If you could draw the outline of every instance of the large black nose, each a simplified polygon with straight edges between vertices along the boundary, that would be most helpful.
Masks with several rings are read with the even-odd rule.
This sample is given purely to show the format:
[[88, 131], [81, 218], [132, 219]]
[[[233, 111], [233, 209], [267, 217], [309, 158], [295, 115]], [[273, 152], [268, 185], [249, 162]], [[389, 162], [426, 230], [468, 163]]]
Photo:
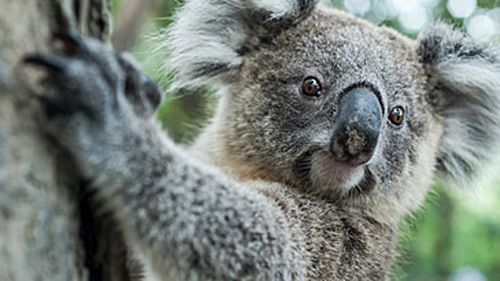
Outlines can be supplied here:
[[336, 160], [342, 162], [355, 166], [361, 165], [366, 163], [372, 158], [378, 141], [382, 120], [381, 102], [373, 91], [364, 87], [357, 87], [349, 91], [341, 97], [339, 110], [331, 142], [331, 150]]

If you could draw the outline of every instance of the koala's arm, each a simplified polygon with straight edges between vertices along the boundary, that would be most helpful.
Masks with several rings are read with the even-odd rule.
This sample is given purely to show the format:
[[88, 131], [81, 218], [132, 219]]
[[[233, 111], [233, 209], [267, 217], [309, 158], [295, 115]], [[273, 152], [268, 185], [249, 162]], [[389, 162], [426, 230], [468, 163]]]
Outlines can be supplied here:
[[116, 216], [128, 241], [142, 253], [162, 280], [279, 280], [332, 279], [337, 275], [346, 280], [351, 277], [368, 276], [383, 278], [392, 255], [390, 242], [393, 236], [392, 230], [358, 214], [341, 211], [326, 203], [305, 197], [284, 187], [274, 187], [270, 184], [255, 186], [245, 185], [229, 178], [214, 168], [202, 164], [191, 158], [166, 137], [151, 115], [158, 102], [157, 91], [143, 75], [120, 55], [92, 40], [83, 40], [73, 35], [59, 35], [66, 46], [66, 56], [37, 55], [26, 58], [26, 62], [44, 68], [48, 73], [44, 83], [52, 94], [42, 96], [41, 101], [47, 115], [47, 128], [74, 157], [83, 174], [92, 181], [92, 186], [105, 204]]
[[[95, 187], [104, 197], [122, 224], [123, 231], [152, 263], [153, 269], [165, 280], [303, 280], [306, 260], [297, 230], [293, 230], [284, 214], [274, 202], [259, 192], [229, 179], [215, 170], [197, 163], [186, 157], [153, 123], [138, 124], [120, 146], [125, 148], [134, 147], [120, 151], [106, 152], [101, 156], [113, 161], [105, 161], [88, 175], [98, 179]], [[116, 165], [117, 162], [126, 164], [124, 166]]]
[[98, 196], [117, 218], [127, 241], [142, 253], [162, 280], [304, 280], [305, 259], [296, 236], [278, 205], [259, 192], [233, 181], [214, 169], [198, 163], [188, 157], [166, 137], [153, 118], [153, 109], [158, 103], [156, 90], [140, 71], [119, 54], [94, 40], [81, 38], [73, 34], [60, 34], [55, 37], [64, 44], [63, 55], [39, 54], [26, 57], [25, 62], [40, 68], [47, 73], [43, 83], [47, 88], [39, 99], [47, 119], [46, 128], [73, 156], [83, 175], [89, 179]]

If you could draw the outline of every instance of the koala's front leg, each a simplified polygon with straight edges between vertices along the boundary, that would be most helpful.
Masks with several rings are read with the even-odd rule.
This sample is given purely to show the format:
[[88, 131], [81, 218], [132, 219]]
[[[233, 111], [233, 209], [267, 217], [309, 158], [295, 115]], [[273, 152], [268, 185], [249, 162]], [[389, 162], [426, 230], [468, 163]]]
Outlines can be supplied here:
[[151, 113], [158, 101], [155, 90], [137, 69], [128, 64], [121, 55], [93, 40], [83, 40], [76, 36], [67, 34], [56, 37], [65, 45], [65, 56], [43, 55], [30, 56], [25, 61], [45, 69], [47, 74], [43, 81], [47, 90], [41, 101], [47, 113], [47, 126], [50, 133], [74, 156], [84, 175], [93, 181], [93, 187], [119, 220], [122, 230], [129, 241], [148, 258], [154, 270], [165, 280], [304, 280], [304, 260], [282, 213], [276, 204], [261, 194], [232, 181], [217, 171], [197, 163], [185, 155], [164, 135], [151, 117]]
[[126, 148], [133, 148], [135, 139], [131, 136], [145, 123], [151, 123], [154, 111], [158, 105], [161, 98], [159, 89], [130, 62], [112, 49], [93, 39], [84, 39], [75, 34], [67, 33], [60, 33], [53, 36], [56, 42], [62, 43], [62, 55], [46, 54], [37, 54], [28, 56], [24, 59], [25, 63], [41, 68], [47, 73], [41, 82], [45, 91], [42, 95], [37, 96], [45, 110], [47, 121], [44, 126], [55, 138], [69, 150], [78, 161], [85, 174], [92, 175], [105, 169], [105, 165], [114, 161], [121, 164], [120, 157], [116, 157], [112, 154]]

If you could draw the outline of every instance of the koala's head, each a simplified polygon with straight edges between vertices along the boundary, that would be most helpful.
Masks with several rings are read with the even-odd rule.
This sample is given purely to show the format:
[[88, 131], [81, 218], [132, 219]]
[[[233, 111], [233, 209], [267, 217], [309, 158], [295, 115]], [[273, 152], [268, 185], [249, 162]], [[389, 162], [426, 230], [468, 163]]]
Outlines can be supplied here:
[[381, 218], [396, 219], [420, 205], [436, 173], [443, 179], [451, 178], [460, 183], [465, 183], [491, 151], [499, 131], [500, 57], [491, 50], [475, 43], [461, 33], [444, 24], [439, 24], [424, 31], [417, 41], [410, 40], [389, 29], [378, 27], [336, 10], [319, 7], [311, 0], [246, 1], [240, 0], [191, 0], [181, 9], [168, 35], [171, 58], [170, 65], [177, 73], [178, 85], [194, 85], [209, 84], [224, 88], [217, 125], [226, 163], [239, 168], [241, 174], [260, 179], [275, 180], [335, 202], [342, 207], [360, 208]]

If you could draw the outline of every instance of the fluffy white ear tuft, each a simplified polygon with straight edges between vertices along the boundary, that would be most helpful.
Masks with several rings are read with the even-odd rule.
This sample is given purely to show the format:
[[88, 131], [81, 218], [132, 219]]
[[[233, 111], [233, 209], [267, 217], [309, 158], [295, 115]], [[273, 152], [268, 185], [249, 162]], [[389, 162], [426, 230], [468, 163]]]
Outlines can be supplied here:
[[439, 168], [445, 179], [451, 179], [462, 185], [468, 184], [469, 180], [480, 168], [481, 164], [492, 157], [492, 153], [498, 148], [500, 133], [500, 57], [497, 50], [477, 44], [460, 32], [445, 24], [440, 23], [422, 33], [419, 38], [419, 54], [422, 62], [428, 66], [431, 84], [431, 90], [432, 100], [435, 100], [435, 111], [443, 120], [444, 130], [438, 158]]
[[258, 48], [260, 41], [266, 41], [282, 29], [286, 28], [309, 14], [318, 0], [278, 0], [274, 1], [262, 0], [188, 0], [178, 12], [174, 22], [162, 40], [161, 44], [168, 48], [170, 58], [168, 65], [176, 74], [174, 87], [199, 86], [205, 84], [229, 84], [237, 80], [239, 70], [245, 54], [254, 48]]
[[[297, 14], [301, 11], [301, 5], [306, 5], [308, 1], [287, 0], [281, 1], [257, 0], [249, 1], [253, 3], [257, 9], [269, 12], [271, 19], [274, 19], [289, 16], [293, 16]], [[312, 0], [308, 2], [313, 2]]]

